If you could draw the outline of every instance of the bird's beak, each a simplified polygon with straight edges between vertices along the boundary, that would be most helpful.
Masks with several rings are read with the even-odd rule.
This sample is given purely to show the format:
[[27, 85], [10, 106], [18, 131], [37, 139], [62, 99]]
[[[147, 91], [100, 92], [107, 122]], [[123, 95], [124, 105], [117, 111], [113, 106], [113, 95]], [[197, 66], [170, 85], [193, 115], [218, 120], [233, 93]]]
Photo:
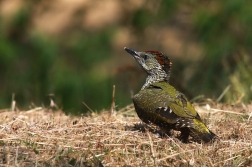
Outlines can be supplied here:
[[126, 47], [123, 48], [136, 59], [140, 59], [140, 56], [139, 52], [136, 51]]

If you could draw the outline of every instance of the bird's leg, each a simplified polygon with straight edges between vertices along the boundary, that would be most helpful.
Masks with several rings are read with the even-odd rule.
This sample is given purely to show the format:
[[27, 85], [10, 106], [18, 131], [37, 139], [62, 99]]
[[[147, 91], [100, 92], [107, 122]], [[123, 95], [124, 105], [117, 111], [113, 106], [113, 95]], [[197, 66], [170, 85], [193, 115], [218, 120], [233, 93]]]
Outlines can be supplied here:
[[184, 143], [187, 143], [188, 141], [189, 136], [190, 134], [190, 130], [187, 128], [181, 128], [180, 132], [181, 131], [180, 137], [179, 135], [179, 139]]
[[166, 135], [171, 136], [172, 134], [171, 133], [171, 129], [169, 128], [164, 128], [166, 129], [162, 129], [162, 130]]

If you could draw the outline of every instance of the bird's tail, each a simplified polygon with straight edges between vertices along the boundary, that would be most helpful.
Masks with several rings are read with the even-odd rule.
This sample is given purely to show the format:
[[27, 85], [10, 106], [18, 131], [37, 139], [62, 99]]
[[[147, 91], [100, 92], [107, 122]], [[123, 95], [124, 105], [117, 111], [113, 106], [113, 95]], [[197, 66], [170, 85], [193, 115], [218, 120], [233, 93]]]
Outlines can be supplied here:
[[214, 140], [216, 136], [217, 137], [212, 131], [208, 130], [210, 132], [199, 132], [194, 129], [190, 129], [190, 133], [191, 131], [190, 135], [195, 139], [197, 140], [195, 141], [202, 141], [206, 143], [211, 142], [209, 141], [214, 141], [213, 138]]
[[196, 119], [192, 120], [194, 121], [194, 126], [193, 128], [189, 128], [190, 130], [190, 135], [197, 140], [200, 140], [205, 142], [206, 143], [212, 141], [213, 141], [214, 138], [217, 137], [214, 133], [207, 128], [205, 124], [200, 121]]

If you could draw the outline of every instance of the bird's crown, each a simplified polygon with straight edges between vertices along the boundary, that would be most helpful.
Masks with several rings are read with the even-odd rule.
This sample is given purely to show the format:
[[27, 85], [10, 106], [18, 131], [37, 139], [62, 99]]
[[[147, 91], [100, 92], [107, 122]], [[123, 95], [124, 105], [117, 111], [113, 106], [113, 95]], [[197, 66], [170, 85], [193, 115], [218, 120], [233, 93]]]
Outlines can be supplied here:
[[159, 51], [153, 50], [149, 50], [151, 51], [146, 51], [144, 52], [149, 53], [153, 55], [154, 57], [162, 67], [163, 71], [164, 70], [169, 76], [170, 74], [172, 63], [170, 60], [170, 58], [166, 56], [166, 55]]

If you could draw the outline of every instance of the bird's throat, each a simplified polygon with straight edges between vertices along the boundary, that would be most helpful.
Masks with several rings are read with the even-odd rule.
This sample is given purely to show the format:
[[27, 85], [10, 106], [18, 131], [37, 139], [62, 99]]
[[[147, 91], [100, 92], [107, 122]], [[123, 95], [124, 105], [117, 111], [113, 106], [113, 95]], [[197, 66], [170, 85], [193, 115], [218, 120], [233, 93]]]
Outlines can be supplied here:
[[148, 75], [145, 83], [141, 89], [142, 90], [150, 86], [151, 84], [162, 81], [166, 81], [167, 77], [167, 74], [164, 72], [160, 72], [157, 74], [153, 73]]

